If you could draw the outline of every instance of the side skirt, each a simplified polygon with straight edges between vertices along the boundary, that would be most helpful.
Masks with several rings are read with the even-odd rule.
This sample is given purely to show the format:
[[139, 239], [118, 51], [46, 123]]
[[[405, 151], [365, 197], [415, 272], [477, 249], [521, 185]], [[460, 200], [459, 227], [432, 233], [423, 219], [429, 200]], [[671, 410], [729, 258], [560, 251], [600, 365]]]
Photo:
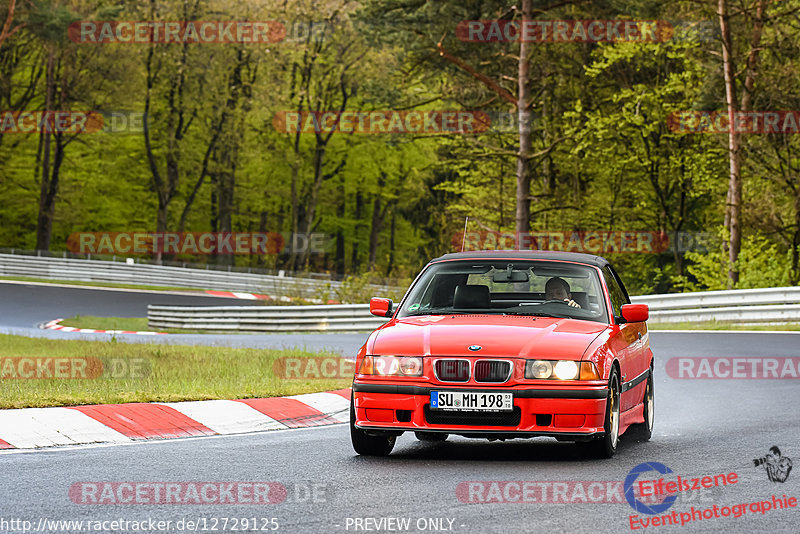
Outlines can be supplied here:
[[620, 414], [620, 436], [632, 425], [644, 422], [644, 404], [640, 402], [640, 404]]

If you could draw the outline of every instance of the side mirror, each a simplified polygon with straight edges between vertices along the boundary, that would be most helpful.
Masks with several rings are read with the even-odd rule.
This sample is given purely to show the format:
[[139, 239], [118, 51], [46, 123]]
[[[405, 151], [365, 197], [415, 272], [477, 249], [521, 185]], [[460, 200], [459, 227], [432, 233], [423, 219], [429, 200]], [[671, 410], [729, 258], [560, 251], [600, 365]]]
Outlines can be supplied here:
[[380, 317], [391, 317], [393, 312], [392, 310], [393, 304], [392, 300], [385, 298], [374, 297], [370, 299], [370, 314]]
[[645, 304], [626, 304], [621, 307], [622, 316], [626, 322], [631, 323], [648, 321], [649, 317], [649, 307]]

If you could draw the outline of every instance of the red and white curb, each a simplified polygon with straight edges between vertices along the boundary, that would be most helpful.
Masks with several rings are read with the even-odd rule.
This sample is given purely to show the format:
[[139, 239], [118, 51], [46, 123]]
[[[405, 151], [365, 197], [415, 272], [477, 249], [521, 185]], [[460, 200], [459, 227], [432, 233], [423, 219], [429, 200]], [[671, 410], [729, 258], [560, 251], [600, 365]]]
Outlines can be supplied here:
[[98, 329], [84, 329], [60, 325], [59, 323], [66, 319], [60, 318], [48, 322], [41, 325], [40, 328], [44, 329], [57, 330], [65, 332], [86, 333], [127, 334], [150, 335], [165, 335], [165, 332], [145, 331], [106, 330]]
[[29, 449], [58, 446], [103, 443], [130, 443], [138, 441], [216, 435], [238, 434], [251, 432], [330, 425], [349, 421], [350, 389], [282, 397], [233, 400], [217, 400], [164, 403], [136, 403], [0, 410], [0, 449]]
[[[297, 299], [286, 296], [274, 296], [242, 292], [218, 291], [208, 290], [204, 293], [214, 296], [220, 297], [250, 300], [275, 300], [283, 302], [293, 302], [296, 300], [303, 300], [301, 299]], [[309, 302], [316, 304], [326, 304], [321, 299], [305, 299]], [[327, 304], [341, 304], [341, 302], [336, 300], [328, 300]]]

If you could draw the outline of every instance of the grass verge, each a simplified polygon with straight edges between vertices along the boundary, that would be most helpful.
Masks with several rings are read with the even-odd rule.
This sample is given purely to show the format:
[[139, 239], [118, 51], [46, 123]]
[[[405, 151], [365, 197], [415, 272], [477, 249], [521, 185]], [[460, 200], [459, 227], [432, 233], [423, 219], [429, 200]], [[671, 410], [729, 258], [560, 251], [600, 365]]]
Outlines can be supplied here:
[[[55, 340], [6, 335], [0, 335], [0, 409], [14, 408], [133, 402], [169, 402], [191, 400], [230, 399], [281, 396], [348, 388], [352, 378], [328, 379], [315, 378], [285, 379], [275, 373], [277, 359], [285, 357], [307, 358], [324, 356], [339, 359], [340, 355], [332, 353], [314, 353], [298, 350], [240, 349], [212, 347], [119, 343], [112, 341]], [[103, 361], [103, 375], [97, 378], [10, 378], [19, 375], [20, 370], [28, 372], [33, 368], [45, 367], [53, 368], [55, 360], [61, 358], [85, 359], [83, 361]], [[21, 361], [35, 357], [33, 367], [28, 362], [24, 367]]]
[[[58, 325], [84, 329], [107, 330], [138, 331], [154, 331], [181, 334], [205, 334], [210, 331], [193, 330], [172, 328], [153, 328], [149, 327], [147, 318], [133, 317], [135, 318], [86, 316], [77, 315], [60, 322]], [[241, 332], [229, 332], [235, 334]]]
[[159, 329], [152, 329], [148, 327], [148, 322], [147, 318], [136, 317], [132, 318], [118, 317], [109, 317], [87, 316], [76, 315], [59, 323], [60, 325], [78, 328], [112, 330], [139, 331], [156, 330], [162, 331]]

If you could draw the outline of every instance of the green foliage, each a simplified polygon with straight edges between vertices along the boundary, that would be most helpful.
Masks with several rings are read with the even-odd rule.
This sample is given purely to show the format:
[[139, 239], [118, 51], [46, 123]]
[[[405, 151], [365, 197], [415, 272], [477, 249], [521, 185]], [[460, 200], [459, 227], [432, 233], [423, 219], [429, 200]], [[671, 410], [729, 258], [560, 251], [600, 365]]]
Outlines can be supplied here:
[[[518, 139], [515, 104], [519, 43], [466, 43], [454, 33], [459, 21], [521, 18], [518, 8], [502, 1], [304, 0], [258, 4], [217, 0], [123, 3], [100, 0], [36, 1], [19, 3], [17, 18], [26, 25], [0, 46], [0, 110], [41, 110], [44, 106], [47, 57], [53, 51], [57, 103], [68, 110], [143, 111], [149, 93], [153, 165], [166, 182], [158, 184], [141, 131], [76, 135], [66, 144], [52, 222], [51, 251], [64, 251], [70, 233], [85, 231], [156, 231], [159, 209], [168, 231], [317, 232], [329, 235], [334, 246], [324, 254], [283, 253], [270, 256], [182, 256], [169, 259], [267, 269], [327, 273], [345, 281], [342, 289], [318, 297], [363, 303], [372, 295], [370, 284], [406, 285], [430, 258], [458, 249], [457, 236], [469, 216], [471, 230], [514, 230]], [[722, 227], [729, 176], [725, 135], [681, 133], [668, 127], [672, 112], [725, 108], [718, 40], [694, 37], [664, 42], [534, 43], [529, 53], [532, 118], [531, 179], [531, 226], [534, 231], [598, 231], [703, 232]], [[800, 283], [797, 249], [800, 243], [800, 136], [752, 135], [743, 139], [744, 229], [740, 287]], [[472, 135], [336, 134], [288, 133], [278, 128], [280, 112], [298, 110], [482, 110], [511, 124]], [[77, 44], [68, 40], [66, 29], [75, 20], [281, 20], [290, 32], [282, 42], [256, 44]], [[0, 143], [0, 247], [32, 249], [36, 245], [43, 149], [36, 133], [2, 133]], [[667, 252], [648, 254], [609, 254], [633, 294], [726, 287], [727, 266], [724, 252]], [[786, 14], [799, 5], [795, 1], [770, 4], [753, 100], [755, 109], [800, 109], [800, 46]], [[685, 2], [647, 2], [569, 3], [535, 13], [540, 19], [655, 19], [715, 21], [714, 6]], [[750, 27], [737, 15], [733, 25], [737, 57], [745, 57]], [[299, 288], [286, 286], [285, 296], [307, 298]]]
[[[791, 252], [783, 251], [775, 244], [760, 236], [748, 236], [743, 242], [737, 266], [740, 271], [740, 280], [734, 289], [742, 289], [768, 287], [783, 287], [791, 285], [790, 258]], [[728, 263], [727, 252], [721, 250], [703, 254], [692, 252], [687, 252], [686, 257], [694, 263], [688, 268], [689, 272], [697, 281], [696, 283], [686, 283], [686, 289], [694, 291], [727, 289], [727, 275]]]
[[52, 0], [34, 0], [30, 5], [26, 13], [25, 21], [27, 30], [46, 42], [53, 44], [64, 44], [68, 42], [68, 35], [67, 30], [72, 23], [81, 19], [80, 14], [72, 11], [66, 6], [60, 5]]

